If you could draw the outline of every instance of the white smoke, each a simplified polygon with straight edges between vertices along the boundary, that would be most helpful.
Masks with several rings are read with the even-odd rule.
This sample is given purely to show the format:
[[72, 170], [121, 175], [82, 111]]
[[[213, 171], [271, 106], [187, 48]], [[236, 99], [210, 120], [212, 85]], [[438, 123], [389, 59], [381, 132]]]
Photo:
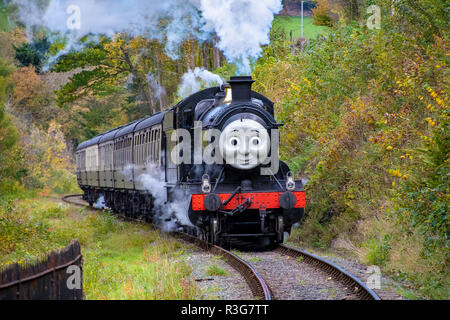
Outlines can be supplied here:
[[[247, 74], [251, 73], [251, 62], [259, 57], [262, 51], [261, 46], [269, 43], [269, 34], [274, 15], [282, 9], [281, 0], [128, 0], [50, 0], [46, 8], [40, 8], [35, 0], [12, 0], [18, 7], [18, 14], [20, 19], [26, 26], [29, 39], [32, 40], [33, 30], [43, 26], [56, 36], [65, 36], [67, 41], [66, 48], [50, 60], [54, 63], [60, 56], [74, 50], [79, 50], [84, 46], [79, 40], [87, 35], [96, 35], [103, 34], [111, 37], [115, 34], [124, 32], [132, 36], [143, 36], [165, 42], [167, 55], [173, 59], [179, 58], [179, 46], [185, 39], [192, 38], [201, 41], [212, 40], [215, 34], [219, 39], [217, 46], [223, 51], [228, 60], [238, 66], [238, 72]], [[71, 15], [66, 10], [73, 5], [80, 7], [80, 28], [76, 30], [69, 29]]]
[[92, 206], [95, 208], [100, 209], [107, 209], [106, 204], [105, 198], [104, 195], [101, 195], [98, 199], [96, 203]]
[[166, 93], [165, 89], [161, 86], [155, 78], [155, 77], [152, 73], [148, 73], [146, 76], [147, 83], [150, 89], [150, 94], [154, 96], [157, 100], [158, 99]]
[[255, 60], [261, 55], [262, 51], [261, 45], [266, 45], [270, 43], [270, 31], [275, 14], [282, 10], [282, 5], [281, 0], [200, 0], [201, 3], [200, 8], [202, 15], [206, 22], [202, 29], [207, 32], [215, 32], [219, 38], [218, 48], [223, 51], [228, 60], [236, 64], [238, 68], [238, 73], [243, 74], [251, 74], [251, 60]]
[[[178, 59], [179, 45], [190, 36], [200, 40], [206, 40], [210, 36], [204, 32], [199, 32], [203, 24], [198, 10], [194, 4], [195, 0], [145, 0], [50, 0], [46, 8], [39, 7], [36, 0], [14, 0], [11, 2], [17, 5], [19, 19], [25, 24], [29, 40], [33, 40], [33, 32], [36, 28], [45, 27], [55, 36], [66, 36], [66, 48], [53, 57], [50, 62], [55, 62], [60, 56], [72, 51], [80, 50], [84, 45], [79, 40], [88, 35], [97, 35], [102, 34], [111, 37], [118, 33], [126, 33], [132, 36], [143, 36], [166, 43], [166, 53], [173, 59]], [[80, 20], [79, 29], [70, 29], [71, 13], [67, 11], [70, 6], [77, 6], [80, 10]], [[167, 21], [166, 25], [161, 26], [161, 20]]]
[[[188, 217], [188, 212], [190, 204], [190, 199], [182, 190], [175, 191], [171, 194], [172, 200], [168, 201], [167, 196], [167, 192], [164, 172], [155, 165], [149, 163], [148, 167], [144, 173], [135, 178], [137, 182], [143, 186], [153, 197], [154, 211], [153, 223], [161, 228], [163, 232], [171, 232], [176, 230], [181, 226], [188, 226], [193, 227]], [[130, 164], [124, 168], [122, 173], [127, 177], [132, 177], [134, 165]]]
[[206, 88], [211, 87], [215, 85], [222, 85], [223, 81], [220, 76], [210, 72], [203, 68], [195, 68], [194, 70], [190, 70], [185, 74], [183, 75], [181, 84], [178, 91], [178, 95], [182, 98], [187, 97], [192, 94], [199, 91], [202, 87]]

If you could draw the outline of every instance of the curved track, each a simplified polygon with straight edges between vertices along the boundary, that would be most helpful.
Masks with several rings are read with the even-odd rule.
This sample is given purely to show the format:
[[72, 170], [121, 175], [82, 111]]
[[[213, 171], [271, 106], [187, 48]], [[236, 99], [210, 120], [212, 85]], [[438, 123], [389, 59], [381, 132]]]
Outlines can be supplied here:
[[369, 288], [360, 280], [335, 264], [322, 258], [302, 250], [296, 249], [285, 245], [281, 245], [275, 250], [284, 255], [294, 258], [302, 257], [305, 262], [318, 268], [332, 276], [337, 281], [352, 289], [355, 295], [362, 300], [381, 300], [375, 292]]
[[[335, 264], [322, 258], [302, 250], [296, 249], [285, 245], [281, 245], [273, 251], [283, 255], [291, 257], [295, 259], [301, 257], [303, 261], [315, 267], [332, 276], [335, 280], [352, 289], [354, 295], [363, 300], [380, 300], [379, 296], [369, 288], [360, 280]], [[175, 233], [176, 236], [205, 250], [213, 254], [222, 256], [227, 262], [245, 278], [255, 297], [264, 300], [272, 300], [272, 295], [270, 289], [262, 277], [251, 264], [229, 251], [217, 246], [208, 243], [199, 239], [183, 233]], [[64, 197], [62, 200], [67, 203], [88, 208], [88, 204], [81, 199], [81, 195], [70, 195]], [[135, 219], [119, 215], [115, 215], [121, 218], [130, 221], [135, 221]], [[94, 207], [90, 209], [96, 210]]]
[[[256, 298], [264, 300], [271, 300], [271, 293], [269, 288], [266, 284], [264, 280], [255, 269], [252, 265], [229, 251], [217, 246], [213, 245], [184, 233], [176, 232], [175, 235], [183, 240], [195, 245], [200, 248], [215, 255], [223, 257], [227, 263], [243, 276], [255, 297]], [[93, 210], [103, 210], [90, 207], [88, 205], [85, 201], [81, 199], [81, 195], [69, 195], [62, 198], [63, 201], [69, 204], [75, 205], [83, 207], [88, 207]], [[120, 215], [114, 215], [120, 218], [129, 221], [135, 221], [144, 222]]]

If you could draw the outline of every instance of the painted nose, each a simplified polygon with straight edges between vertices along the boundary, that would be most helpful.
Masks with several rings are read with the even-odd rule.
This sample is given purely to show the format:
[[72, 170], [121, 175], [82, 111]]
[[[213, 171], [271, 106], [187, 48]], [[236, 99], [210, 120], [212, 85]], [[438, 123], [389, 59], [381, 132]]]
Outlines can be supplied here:
[[242, 140], [242, 144], [240, 148], [239, 149], [239, 153], [245, 156], [248, 156], [250, 154], [250, 150], [249, 139], [248, 137], [244, 137]]

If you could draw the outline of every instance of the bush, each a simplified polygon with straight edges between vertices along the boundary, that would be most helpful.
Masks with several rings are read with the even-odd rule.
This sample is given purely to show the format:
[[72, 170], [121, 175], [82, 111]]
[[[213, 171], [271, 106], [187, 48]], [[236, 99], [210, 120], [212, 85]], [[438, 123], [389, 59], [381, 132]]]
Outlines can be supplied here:
[[[448, 157], [450, 153], [448, 133], [448, 92], [449, 39], [437, 23], [435, 31], [426, 24], [412, 24], [408, 21], [386, 15], [381, 30], [370, 30], [355, 23], [337, 28], [327, 38], [311, 41], [309, 46], [297, 56], [290, 55], [282, 41], [272, 43], [270, 48], [265, 48], [263, 58], [258, 61], [255, 72], [256, 88], [275, 101], [278, 120], [286, 125], [282, 129], [281, 155], [301, 177], [308, 177], [306, 216], [299, 229], [294, 232], [293, 239], [316, 247], [329, 247], [335, 238], [342, 236], [350, 240], [356, 254], [370, 262], [382, 265], [386, 272], [403, 273], [414, 282], [421, 293], [429, 297], [441, 297], [448, 287], [448, 258], [449, 213]], [[439, 7], [437, 1], [422, 1], [424, 10], [431, 12]], [[412, 234], [418, 234], [422, 240], [407, 248]], [[401, 252], [405, 250], [419, 261], [413, 262]], [[383, 13], [390, 10], [388, 3], [381, 2]], [[383, 221], [384, 230], [374, 228]], [[402, 10], [409, 4], [401, 2]]]
[[328, 2], [328, 0], [322, 0], [317, 2], [319, 3], [318, 4], [316, 8], [312, 9], [313, 12], [314, 24], [318, 26], [324, 26], [331, 27], [335, 24], [330, 14], [330, 6]]
[[35, 39], [33, 43], [23, 43], [17, 47], [13, 46], [15, 50], [15, 58], [18, 62], [20, 67], [29, 67], [30, 65], [34, 66], [37, 72], [41, 72], [43, 66], [46, 60], [45, 54], [49, 51], [50, 47], [50, 42], [45, 37]]

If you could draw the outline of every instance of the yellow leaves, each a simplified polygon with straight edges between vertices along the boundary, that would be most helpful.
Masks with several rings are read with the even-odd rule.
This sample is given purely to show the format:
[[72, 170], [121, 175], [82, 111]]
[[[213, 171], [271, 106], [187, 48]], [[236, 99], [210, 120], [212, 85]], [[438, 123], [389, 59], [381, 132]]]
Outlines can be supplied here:
[[403, 160], [408, 159], [413, 160], [413, 156], [408, 153], [405, 155], [403, 155], [399, 158]]
[[27, 99], [33, 98], [35, 94], [39, 93], [41, 85], [40, 77], [36, 74], [34, 66], [33, 66], [19, 68], [12, 76], [12, 81], [14, 85], [14, 97], [13, 104], [17, 105], [21, 103]]
[[[432, 99], [434, 99], [439, 106], [444, 107], [445, 107], [445, 104], [443, 100], [438, 96], [437, 92], [430, 87], [427, 90]], [[433, 109], [431, 105], [428, 105], [427, 108], [428, 109], [432, 111], [433, 111]], [[446, 97], [443, 99], [447, 101], [448, 98]]]
[[291, 86], [295, 91], [300, 92], [301, 91], [300, 88], [293, 84]]
[[392, 169], [388, 170], [388, 171], [390, 175], [396, 177], [400, 177], [398, 178], [402, 177], [402, 175], [399, 170], [393, 170]]
[[[405, 181], [409, 179], [409, 176], [407, 174], [403, 174], [399, 171], [401, 170], [395, 170], [392, 169], [388, 170], [389, 174], [393, 177], [394, 177], [405, 180]], [[395, 187], [396, 185], [396, 181], [392, 182], [392, 186]]]
[[432, 118], [427, 118], [425, 119], [428, 124], [433, 127], [437, 124], [436, 123]]

